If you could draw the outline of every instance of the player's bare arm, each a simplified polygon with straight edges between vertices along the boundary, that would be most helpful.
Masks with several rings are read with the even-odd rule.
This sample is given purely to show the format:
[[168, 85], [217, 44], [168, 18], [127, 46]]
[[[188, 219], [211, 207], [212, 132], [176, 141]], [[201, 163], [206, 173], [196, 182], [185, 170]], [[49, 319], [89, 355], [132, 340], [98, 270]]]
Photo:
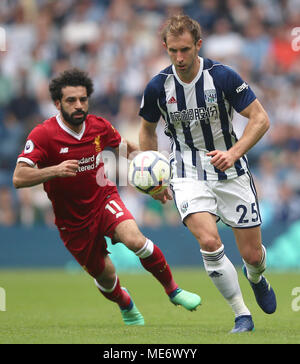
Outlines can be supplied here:
[[123, 157], [132, 159], [133, 155], [134, 156], [140, 151], [138, 145], [137, 145], [134, 143], [123, 138], [120, 144], [116, 149], [115, 147], [116, 152]]
[[247, 107], [241, 112], [241, 115], [249, 119], [242, 136], [239, 140], [233, 147], [226, 151], [215, 150], [206, 154], [212, 157], [211, 162], [215, 167], [222, 171], [224, 171], [233, 166], [233, 164], [257, 143], [263, 136], [269, 128], [270, 124], [268, 116], [266, 112], [258, 100], [256, 99]]
[[[157, 150], [158, 148], [156, 129], [157, 123], [151, 122], [146, 121], [143, 117], [142, 119], [141, 127], [140, 131], [139, 136], [140, 149], [143, 151], [150, 150]], [[154, 199], [159, 201], [163, 204], [165, 204], [168, 200], [172, 200], [172, 195], [168, 187], [166, 189], [152, 196]]]
[[13, 179], [13, 183], [16, 188], [31, 187], [45, 182], [53, 178], [57, 178], [58, 177], [62, 178], [67, 177], [75, 177], [77, 173], [78, 167], [78, 160], [67, 160], [57, 165], [39, 169], [35, 168], [24, 162], [18, 162], [14, 172]]
[[158, 146], [156, 130], [157, 123], [151, 122], [146, 121], [143, 117], [142, 119], [141, 126], [139, 136], [139, 140], [140, 148], [142, 151], [151, 150], [157, 150]]

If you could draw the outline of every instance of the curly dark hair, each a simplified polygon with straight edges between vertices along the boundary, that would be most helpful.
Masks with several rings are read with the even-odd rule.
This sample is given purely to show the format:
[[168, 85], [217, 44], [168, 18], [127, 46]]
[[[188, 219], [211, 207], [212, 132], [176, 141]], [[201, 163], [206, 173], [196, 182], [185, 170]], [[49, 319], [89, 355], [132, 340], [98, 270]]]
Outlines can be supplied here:
[[92, 94], [94, 89], [93, 87], [93, 83], [91, 79], [86, 72], [80, 70], [76, 68], [66, 70], [57, 77], [51, 80], [49, 85], [49, 89], [51, 97], [54, 102], [62, 99], [62, 89], [67, 86], [81, 86], [86, 87], [88, 98]]

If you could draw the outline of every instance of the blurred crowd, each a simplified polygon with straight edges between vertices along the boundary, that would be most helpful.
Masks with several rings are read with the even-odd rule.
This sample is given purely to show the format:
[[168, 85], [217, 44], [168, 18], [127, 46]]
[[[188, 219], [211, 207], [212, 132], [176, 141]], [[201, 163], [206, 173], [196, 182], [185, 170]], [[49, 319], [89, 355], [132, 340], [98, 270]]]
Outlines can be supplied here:
[[[17, 156], [23, 148], [26, 136], [34, 126], [57, 113], [48, 93], [49, 80], [65, 69], [75, 66], [86, 70], [94, 80], [95, 90], [90, 101], [90, 113], [96, 113], [110, 120], [125, 138], [137, 143], [140, 119], [138, 113], [144, 87], [151, 77], [170, 63], [161, 42], [159, 31], [166, 17], [183, 11], [201, 23], [203, 34], [203, 46], [199, 55], [220, 61], [235, 68], [251, 86], [269, 114], [271, 127], [267, 134], [248, 154], [260, 200], [261, 211], [265, 224], [280, 222], [290, 223], [300, 218], [300, 51], [295, 48], [297, 32], [292, 34], [293, 29], [300, 27], [300, 0], [63, 0], [0, 0], [0, 27], [6, 30], [6, 50], [0, 53], [0, 225], [13, 225], [54, 224], [51, 207], [41, 186], [14, 191], [11, 182]], [[137, 192], [132, 188], [122, 187], [119, 192], [140, 225], [145, 226], [180, 225], [179, 216], [172, 203], [162, 206], [154, 200]], [[236, 113], [234, 121], [237, 134], [241, 136], [246, 120]], [[160, 133], [159, 150], [168, 150], [168, 139]], [[163, 129], [162, 121], [158, 127]]]

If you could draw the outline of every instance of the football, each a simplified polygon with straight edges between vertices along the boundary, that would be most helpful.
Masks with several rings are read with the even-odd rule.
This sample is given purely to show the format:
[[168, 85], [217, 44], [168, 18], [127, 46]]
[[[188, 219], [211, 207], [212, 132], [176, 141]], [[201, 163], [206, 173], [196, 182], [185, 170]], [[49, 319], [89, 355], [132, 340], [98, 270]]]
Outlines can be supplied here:
[[170, 181], [171, 175], [170, 165], [168, 159], [164, 155], [159, 152], [155, 151], [146, 151], [138, 154], [131, 162], [129, 167], [129, 171], [128, 175], [129, 183], [133, 186], [139, 191], [146, 194], [153, 195], [164, 190], [168, 186]]

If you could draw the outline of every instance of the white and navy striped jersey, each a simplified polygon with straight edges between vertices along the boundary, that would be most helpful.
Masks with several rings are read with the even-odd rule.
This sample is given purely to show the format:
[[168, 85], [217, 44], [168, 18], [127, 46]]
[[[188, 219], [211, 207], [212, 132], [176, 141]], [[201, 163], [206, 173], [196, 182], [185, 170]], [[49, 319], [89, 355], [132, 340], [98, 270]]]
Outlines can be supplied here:
[[165, 133], [170, 137], [171, 145], [170, 161], [172, 166], [173, 178], [190, 178], [204, 180], [222, 180], [234, 178], [243, 174], [247, 171], [247, 157], [244, 156], [235, 162], [234, 166], [222, 173], [210, 163], [211, 157], [205, 156], [208, 151], [217, 150], [228, 150], [238, 140], [232, 126], [233, 109], [240, 112], [255, 100], [256, 96], [246, 82], [234, 71], [229, 67], [208, 59], [200, 58], [200, 69], [194, 80], [188, 84], [181, 81], [176, 72], [175, 67], [171, 65], [162, 71], [149, 82], [144, 92], [139, 115], [149, 122], [157, 123], [162, 115], [165, 122]]

